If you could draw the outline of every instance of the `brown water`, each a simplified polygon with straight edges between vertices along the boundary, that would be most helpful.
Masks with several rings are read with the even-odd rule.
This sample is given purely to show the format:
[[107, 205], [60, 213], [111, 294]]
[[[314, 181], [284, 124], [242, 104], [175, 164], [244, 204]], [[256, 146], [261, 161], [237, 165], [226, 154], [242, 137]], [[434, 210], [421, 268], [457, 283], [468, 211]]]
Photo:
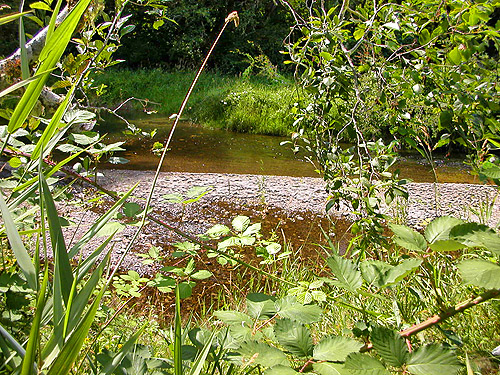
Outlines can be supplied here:
[[[290, 145], [279, 145], [290, 138], [229, 132], [218, 129], [210, 129], [187, 122], [181, 122], [176, 130], [162, 171], [204, 173], [226, 173], [320, 177], [313, 165], [307, 161], [303, 153], [293, 154]], [[106, 167], [140, 170], [155, 170], [159, 159], [151, 151], [154, 141], [164, 142], [171, 127], [172, 121], [166, 117], [153, 116], [139, 118], [134, 122], [145, 131], [159, 130], [153, 139], [135, 136], [124, 136], [121, 132], [125, 126], [114, 121], [104, 122], [100, 131], [109, 133], [108, 140], [114, 142], [126, 140], [125, 148], [128, 150], [118, 155], [129, 160], [129, 163], [120, 165], [106, 165]], [[436, 158], [438, 182], [477, 183], [477, 179], [470, 175], [461, 159]], [[434, 178], [429, 164], [418, 155], [409, 155], [402, 157], [398, 165], [402, 178], [409, 178], [416, 182], [433, 182]]]

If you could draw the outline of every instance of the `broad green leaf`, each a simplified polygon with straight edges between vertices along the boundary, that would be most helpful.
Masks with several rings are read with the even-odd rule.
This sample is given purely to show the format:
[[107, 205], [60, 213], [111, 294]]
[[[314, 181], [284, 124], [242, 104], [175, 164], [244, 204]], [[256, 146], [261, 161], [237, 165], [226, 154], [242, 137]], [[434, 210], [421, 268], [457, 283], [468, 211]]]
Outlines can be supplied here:
[[297, 299], [293, 296], [286, 296], [274, 302], [278, 315], [283, 318], [287, 318], [304, 324], [308, 324], [319, 321], [321, 317], [322, 310], [319, 306], [315, 305], [303, 305], [297, 301]]
[[454, 47], [448, 54], [448, 57], [451, 63], [455, 65], [459, 65], [463, 60], [459, 50], [458, 47]]
[[420, 32], [419, 37], [419, 41], [420, 45], [424, 45], [428, 43], [429, 42], [431, 38], [430, 33], [427, 29], [424, 29]]
[[346, 360], [347, 356], [351, 353], [355, 352], [359, 352], [363, 344], [353, 339], [345, 337], [337, 336], [327, 336], [320, 341], [314, 348], [313, 357], [316, 360], [323, 361], [342, 362]]
[[366, 354], [358, 353], [351, 353], [347, 358], [345, 364], [345, 368], [349, 370], [353, 373], [359, 375], [390, 375], [389, 371], [385, 369], [384, 365], [378, 360]]
[[385, 274], [394, 266], [392, 266], [385, 262], [377, 260], [367, 260], [360, 263], [360, 270], [364, 279], [368, 284], [372, 284], [379, 288], [384, 284], [384, 280]]
[[121, 222], [107, 222], [95, 235], [95, 237], [108, 237], [116, 233], [118, 233], [124, 230], [125, 229], [125, 225], [120, 223]]
[[191, 278], [195, 279], [196, 280], [203, 280], [208, 278], [212, 276], [212, 274], [210, 271], [206, 270], [199, 270], [192, 274], [191, 273]]
[[457, 241], [453, 240], [439, 240], [429, 245], [430, 248], [435, 251], [440, 252], [450, 251], [454, 251], [462, 249], [467, 246]]
[[311, 334], [308, 328], [306, 328], [303, 324], [287, 319], [278, 319], [274, 326], [274, 330], [275, 336], [281, 346], [282, 346], [292, 354], [299, 357], [307, 357], [312, 354], [313, 344]]
[[299, 373], [290, 367], [282, 365], [278, 365], [268, 369], [264, 372], [264, 375], [298, 375]]
[[327, 263], [330, 268], [337, 279], [336, 284], [338, 286], [346, 289], [354, 293], [361, 287], [362, 283], [362, 278], [361, 273], [356, 267], [353, 262], [338, 255], [334, 254], [327, 259]]
[[427, 243], [425, 239], [421, 234], [410, 228], [406, 226], [393, 224], [388, 224], [394, 235], [393, 239], [395, 243], [404, 248], [408, 250], [417, 251], [425, 251], [427, 247]]
[[450, 239], [449, 235], [452, 228], [465, 222], [455, 217], [446, 216], [442, 216], [435, 219], [428, 224], [425, 230], [424, 234], [427, 241], [432, 244], [438, 241], [442, 241]]
[[458, 267], [463, 279], [466, 284], [471, 284], [478, 287], [482, 287], [488, 289], [500, 289], [500, 266], [491, 262], [483, 260], [467, 260], [459, 263]]
[[459, 242], [469, 247], [483, 247], [497, 254], [500, 254], [500, 236], [493, 231], [492, 229], [485, 225], [476, 223], [467, 223], [459, 225], [452, 228], [450, 232], [450, 237], [454, 240]]
[[183, 202], [183, 198], [181, 194], [177, 194], [174, 193], [170, 194], [166, 194], [162, 196], [165, 200], [171, 203], [181, 203]]
[[313, 364], [313, 368], [315, 372], [321, 375], [352, 375], [352, 372], [344, 368], [344, 364], [333, 363], [325, 362], [318, 362], [320, 363], [315, 363]]
[[184, 299], [190, 297], [192, 294], [192, 289], [195, 284], [193, 283], [195, 282], [180, 282], [182, 283], [178, 284], [179, 295], [181, 299]]
[[267, 367], [271, 367], [279, 365], [288, 365], [288, 361], [286, 355], [280, 350], [267, 344], [253, 341], [248, 342], [244, 342], [237, 351], [242, 356], [245, 363], [252, 358], [253, 359], [253, 363]]
[[241, 325], [245, 324], [249, 326], [253, 325], [252, 324], [252, 319], [246, 314], [236, 311], [216, 311], [214, 315], [220, 320], [229, 325]]
[[[40, 65], [37, 71], [48, 71], [55, 67], [56, 63], [59, 61], [71, 38], [73, 33], [79, 22], [81, 17], [89, 5], [90, 0], [80, 0], [71, 11], [64, 21], [58, 27], [47, 41], [39, 56]], [[17, 105], [9, 121], [8, 130], [11, 134], [20, 127], [25, 121], [35, 105], [49, 75], [47, 72], [35, 80], [30, 83]]]
[[450, 350], [436, 344], [432, 344], [421, 347], [411, 355], [408, 365], [408, 370], [411, 374], [420, 375], [452, 375], [457, 373], [462, 367], [455, 354]]
[[231, 233], [230, 229], [226, 226], [221, 224], [216, 224], [206, 232], [205, 231], [205, 235], [209, 236], [211, 238], [219, 238], [223, 236], [227, 235]]
[[372, 331], [370, 338], [373, 345], [378, 354], [382, 357], [387, 364], [396, 367], [400, 367], [408, 361], [409, 353], [404, 339], [399, 333], [384, 327], [375, 327]]
[[398, 265], [393, 267], [386, 272], [383, 279], [383, 286], [385, 287], [390, 286], [396, 284], [402, 280], [410, 274], [421, 265], [422, 261], [421, 259], [411, 258], [413, 259], [407, 259]]
[[12, 218], [11, 214], [4, 200], [2, 192], [0, 190], [0, 208], [5, 228], [12, 250], [21, 270], [25, 276], [29, 286], [32, 290], [37, 290], [38, 280], [37, 273], [30, 257], [24, 245]]
[[235, 230], [239, 232], [243, 232], [246, 230], [250, 223], [250, 218], [246, 216], [238, 216], [232, 220], [232, 225], [234, 229]]
[[480, 174], [482, 174], [487, 177], [491, 179], [496, 180], [500, 179], [500, 166], [497, 165], [490, 162], [484, 162], [480, 169]]
[[209, 192], [212, 188], [213, 187], [197, 186], [192, 186], [186, 193], [186, 197], [189, 198], [200, 198]]
[[49, 5], [42, 1], [38, 1], [28, 5], [33, 9], [39, 9], [41, 10], [52, 11], [52, 10]]
[[247, 300], [246, 302], [248, 315], [255, 319], [259, 319], [270, 318], [276, 314], [276, 310], [274, 302], [276, 300], [272, 297], [264, 294], [256, 293], [252, 293], [247, 295]]
[[453, 112], [451, 111], [444, 111], [440, 113], [439, 122], [439, 129], [442, 130], [449, 129], [449, 128], [451, 125], [453, 117]]

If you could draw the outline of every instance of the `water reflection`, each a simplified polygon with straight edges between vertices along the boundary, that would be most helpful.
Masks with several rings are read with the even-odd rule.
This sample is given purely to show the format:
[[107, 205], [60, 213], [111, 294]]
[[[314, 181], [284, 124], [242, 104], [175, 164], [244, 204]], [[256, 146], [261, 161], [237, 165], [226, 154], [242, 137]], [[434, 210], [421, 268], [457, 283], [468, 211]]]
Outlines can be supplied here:
[[[312, 164], [305, 160], [304, 155], [293, 153], [289, 146], [279, 144], [289, 138], [236, 133], [215, 129], [210, 129], [187, 122], [180, 122], [172, 140], [171, 147], [161, 171], [205, 173], [228, 173], [319, 177]], [[105, 165], [105, 167], [141, 170], [155, 170], [159, 159], [151, 151], [154, 141], [163, 142], [171, 128], [172, 120], [161, 116], [134, 119], [134, 122], [145, 131], [159, 130], [153, 139], [145, 137], [123, 136], [124, 125], [110, 118], [101, 124], [100, 132], [107, 132], [109, 141], [114, 142], [126, 139], [125, 147], [127, 151], [119, 154], [131, 162], [123, 165]], [[462, 182], [477, 183], [477, 179], [470, 175], [461, 160], [438, 159], [437, 171], [439, 182]], [[433, 182], [433, 175], [428, 164], [416, 155], [405, 155], [398, 165], [402, 177], [411, 179], [417, 182]]]

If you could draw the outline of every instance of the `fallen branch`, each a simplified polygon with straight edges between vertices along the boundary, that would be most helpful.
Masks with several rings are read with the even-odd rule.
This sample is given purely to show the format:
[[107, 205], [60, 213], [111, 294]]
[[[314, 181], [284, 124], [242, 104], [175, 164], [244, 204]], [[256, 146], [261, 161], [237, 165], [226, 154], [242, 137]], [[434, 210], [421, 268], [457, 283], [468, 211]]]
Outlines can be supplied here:
[[[398, 333], [403, 337], [408, 338], [420, 332], [443, 322], [447, 319], [470, 308], [494, 298], [500, 296], [500, 290], [489, 290], [480, 295], [472, 298], [455, 306], [453, 306], [431, 317], [426, 320]], [[366, 352], [374, 348], [372, 343], [367, 343], [359, 352]]]

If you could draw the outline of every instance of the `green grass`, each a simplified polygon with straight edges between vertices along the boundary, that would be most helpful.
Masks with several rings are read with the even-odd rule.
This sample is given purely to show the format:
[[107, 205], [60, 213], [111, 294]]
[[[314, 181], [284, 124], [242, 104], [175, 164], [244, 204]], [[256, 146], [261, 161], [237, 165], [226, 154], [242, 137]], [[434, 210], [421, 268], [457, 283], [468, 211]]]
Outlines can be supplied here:
[[[279, 81], [258, 77], [245, 78], [209, 72], [202, 74], [189, 102], [184, 117], [207, 126], [221, 128], [233, 131], [258, 134], [285, 135], [291, 133], [293, 121], [290, 110], [296, 100], [293, 83], [284, 79]], [[147, 100], [161, 104], [159, 106], [151, 105], [149, 109], [154, 109], [165, 115], [175, 114], [194, 77], [195, 72], [168, 72], [158, 69], [153, 70], [112, 70], [95, 76], [95, 85], [107, 85], [104, 94], [93, 99], [98, 105], [115, 106], [131, 97]], [[142, 109], [141, 103], [131, 102], [131, 109]]]

